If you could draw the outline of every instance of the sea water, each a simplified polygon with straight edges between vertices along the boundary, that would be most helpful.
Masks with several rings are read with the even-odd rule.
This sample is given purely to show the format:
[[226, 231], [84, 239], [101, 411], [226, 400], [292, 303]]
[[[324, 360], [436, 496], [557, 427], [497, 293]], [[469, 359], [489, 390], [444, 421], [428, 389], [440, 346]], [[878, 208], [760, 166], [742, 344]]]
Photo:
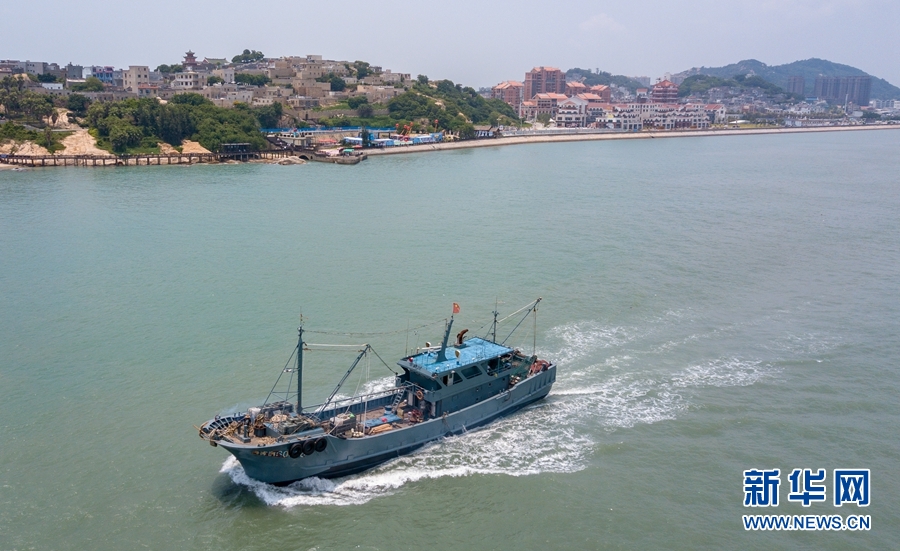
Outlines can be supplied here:
[[[319, 164], [48, 169], [0, 173], [0, 549], [10, 549], [786, 549], [889, 549], [900, 539], [898, 330], [900, 326], [900, 131], [806, 134], [541, 144], [373, 158], [354, 167]], [[198, 439], [195, 426], [217, 414], [243, 410], [264, 400], [295, 344], [301, 317], [310, 343], [372, 344], [388, 366], [371, 357], [348, 381], [343, 392], [390, 385], [394, 361], [410, 349], [439, 340], [453, 301], [462, 305], [453, 329], [485, 335], [496, 304], [502, 316], [542, 296], [536, 320], [527, 319], [507, 343], [558, 362], [558, 378], [548, 398], [482, 429], [446, 439], [360, 475], [334, 480], [311, 479], [281, 488], [254, 482], [223, 452]], [[747, 531], [741, 522], [744, 514], [870, 516], [869, 531]], [[304, 399], [308, 405], [324, 400], [356, 355], [350, 352], [309, 352], [305, 358]], [[833, 506], [832, 471], [846, 468], [871, 470], [871, 504]], [[744, 470], [781, 469], [778, 507], [746, 508]], [[794, 468], [826, 469], [828, 501], [804, 507], [787, 499]]]

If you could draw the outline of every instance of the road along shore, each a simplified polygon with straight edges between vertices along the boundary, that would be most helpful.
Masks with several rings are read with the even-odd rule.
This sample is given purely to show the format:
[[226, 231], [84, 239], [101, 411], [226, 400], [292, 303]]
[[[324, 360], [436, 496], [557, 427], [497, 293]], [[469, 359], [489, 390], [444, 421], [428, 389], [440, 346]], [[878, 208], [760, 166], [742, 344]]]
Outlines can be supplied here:
[[369, 155], [383, 155], [412, 153], [482, 147], [486, 147], [538, 143], [628, 139], [643, 139], [740, 135], [763, 134], [787, 134], [809, 132], [855, 131], [900, 129], [900, 124], [879, 126], [815, 127], [783, 128], [764, 128], [742, 129], [660, 131], [638, 132], [615, 132], [592, 134], [550, 135], [534, 135], [430, 144], [425, 144], [366, 150]]

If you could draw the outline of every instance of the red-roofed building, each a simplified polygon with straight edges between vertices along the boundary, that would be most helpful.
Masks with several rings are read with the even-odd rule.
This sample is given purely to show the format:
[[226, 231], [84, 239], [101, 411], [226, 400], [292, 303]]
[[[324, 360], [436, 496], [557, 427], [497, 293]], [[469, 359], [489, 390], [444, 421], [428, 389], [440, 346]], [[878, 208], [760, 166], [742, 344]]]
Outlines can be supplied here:
[[565, 74], [556, 67], [534, 67], [531, 71], [525, 74], [524, 91], [524, 99], [532, 99], [536, 95], [542, 93], [553, 93], [564, 94], [566, 85], [565, 78]]
[[565, 95], [569, 97], [572, 97], [577, 95], [588, 91], [588, 87], [580, 82], [566, 82]]
[[655, 103], [677, 103], [678, 97], [678, 86], [672, 82], [667, 80], [664, 80], [654, 85], [650, 93], [650, 100]]
[[723, 124], [727, 122], [726, 111], [726, 107], [722, 104], [709, 104], [704, 107], [711, 121], [710, 122], [714, 124]]
[[609, 103], [611, 100], [611, 90], [609, 86], [605, 85], [595, 85], [589, 88], [589, 92], [596, 95], [602, 97], [604, 102]]
[[491, 88], [491, 97], [495, 99], [500, 99], [513, 107], [517, 112], [524, 98], [524, 86], [521, 82], [513, 81], [505, 81]]

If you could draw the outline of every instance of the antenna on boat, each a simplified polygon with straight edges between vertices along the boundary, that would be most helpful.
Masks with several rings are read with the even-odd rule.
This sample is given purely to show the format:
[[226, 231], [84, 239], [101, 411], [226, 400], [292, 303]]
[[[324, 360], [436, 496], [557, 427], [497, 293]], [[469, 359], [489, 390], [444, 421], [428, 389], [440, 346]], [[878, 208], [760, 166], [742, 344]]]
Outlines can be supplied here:
[[498, 310], [498, 306], [499, 302], [497, 298], [495, 298], [495, 309], [493, 312], [492, 340], [492, 342], [496, 342], [497, 318], [499, 313]]

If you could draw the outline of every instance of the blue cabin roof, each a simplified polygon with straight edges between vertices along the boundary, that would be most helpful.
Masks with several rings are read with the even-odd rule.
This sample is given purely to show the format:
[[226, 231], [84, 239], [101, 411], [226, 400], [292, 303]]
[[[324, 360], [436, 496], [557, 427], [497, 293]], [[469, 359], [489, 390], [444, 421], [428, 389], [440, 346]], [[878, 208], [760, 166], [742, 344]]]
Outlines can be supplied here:
[[[437, 362], [438, 351], [424, 352], [408, 358], [415, 368], [433, 375], [445, 373], [463, 366], [504, 355], [513, 352], [513, 349], [476, 337], [467, 340], [461, 345], [448, 347], [446, 351], [447, 361]], [[456, 358], [456, 351], [460, 353]]]

